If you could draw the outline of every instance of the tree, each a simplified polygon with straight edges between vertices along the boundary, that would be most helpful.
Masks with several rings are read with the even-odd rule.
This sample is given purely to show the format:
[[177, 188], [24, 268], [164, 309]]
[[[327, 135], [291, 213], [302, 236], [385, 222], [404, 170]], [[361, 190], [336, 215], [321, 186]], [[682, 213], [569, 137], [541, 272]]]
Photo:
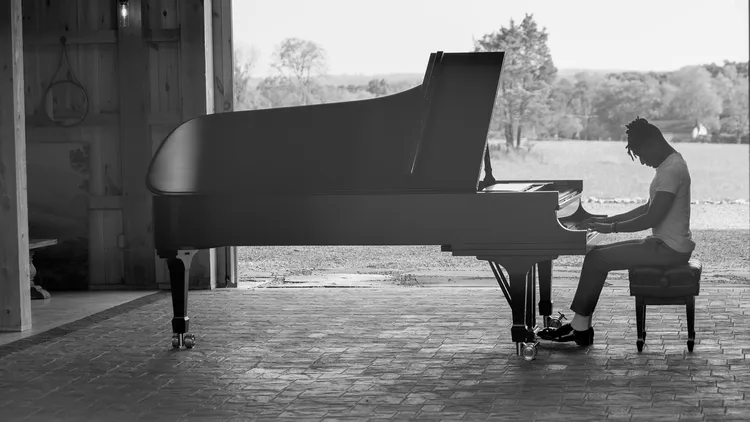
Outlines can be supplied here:
[[313, 103], [312, 94], [315, 77], [324, 73], [327, 69], [327, 62], [324, 49], [312, 41], [295, 38], [286, 38], [280, 45], [274, 53], [274, 62], [272, 66], [276, 69], [280, 78], [291, 83], [297, 92], [301, 104], [306, 105]]
[[494, 120], [500, 120], [505, 132], [506, 142], [512, 146], [515, 134], [515, 147], [520, 145], [523, 127], [542, 121], [548, 110], [546, 98], [550, 91], [550, 84], [554, 81], [557, 71], [553, 63], [547, 44], [548, 35], [545, 28], [539, 29], [532, 15], [527, 14], [519, 26], [511, 18], [509, 27], [501, 27], [499, 31], [484, 35], [481, 39], [474, 41], [476, 51], [504, 51], [505, 55], [498, 96], [495, 108], [498, 115], [493, 117]]
[[592, 139], [592, 118], [594, 118], [594, 108], [599, 90], [605, 79], [600, 75], [591, 74], [583, 72], [579, 72], [574, 76], [575, 82], [573, 93], [574, 100], [573, 104], [582, 126], [580, 137], [587, 140]]
[[720, 119], [721, 131], [735, 135], [737, 143], [741, 143], [742, 135], [747, 135], [750, 130], [750, 103], [748, 77], [738, 74], [736, 67], [730, 64], [725, 66], [721, 73], [714, 79], [716, 90], [723, 101], [722, 105], [723, 111]]
[[598, 120], [606, 129], [613, 138], [617, 139], [622, 137], [624, 133], [624, 126], [638, 115], [649, 118], [657, 114], [655, 107], [658, 98], [659, 92], [639, 78], [625, 80], [621, 78], [609, 77], [600, 87], [594, 107]]
[[706, 69], [700, 66], [688, 66], [675, 71], [670, 77], [670, 82], [678, 88], [668, 107], [672, 116], [683, 119], [688, 119], [704, 124], [708, 129], [718, 130], [720, 126], [719, 121], [719, 116], [722, 111], [722, 100], [717, 93], [710, 74]]
[[237, 48], [234, 53], [233, 91], [234, 103], [234, 109], [238, 111], [243, 110], [249, 110], [267, 107], [268, 103], [254, 88], [252, 82], [252, 74], [257, 65], [259, 54], [257, 49], [253, 48], [248, 50]]
[[300, 105], [299, 90], [290, 79], [284, 76], [275, 75], [264, 78], [257, 87], [257, 91], [270, 108], [286, 107], [291, 106]]
[[381, 96], [388, 95], [390, 91], [390, 88], [387, 82], [383, 79], [378, 80], [378, 79], [369, 80], [366, 90], [375, 96]]
[[537, 136], [545, 133], [552, 138], [557, 139], [561, 137], [567, 139], [573, 138], [574, 139], [580, 138], [581, 131], [583, 128], [580, 117], [577, 112], [578, 108], [578, 101], [576, 97], [575, 86], [571, 80], [566, 78], [559, 78], [551, 87], [551, 91], [546, 106], [546, 110], [541, 110], [538, 114], [543, 117], [535, 123], [537, 131]]

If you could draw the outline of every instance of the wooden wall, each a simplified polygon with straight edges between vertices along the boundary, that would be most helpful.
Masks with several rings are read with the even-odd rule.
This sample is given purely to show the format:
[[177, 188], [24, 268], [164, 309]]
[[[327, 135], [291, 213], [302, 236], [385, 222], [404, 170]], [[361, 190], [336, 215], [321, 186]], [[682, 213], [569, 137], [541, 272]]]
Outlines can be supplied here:
[[[46, 237], [66, 238], [84, 233], [89, 243], [89, 287], [94, 289], [117, 288], [153, 288], [166, 281], [166, 267], [153, 250], [150, 194], [145, 187], [145, 171], [150, 157], [164, 138], [180, 123], [195, 116], [213, 112], [215, 84], [230, 87], [227, 97], [219, 93], [223, 111], [231, 111], [231, 75], [224, 67], [231, 69], [231, 0], [157, 0], [130, 0], [131, 20], [127, 28], [118, 27], [115, 0], [24, 0], [23, 5], [25, 86], [27, 142], [31, 163], [36, 163], [29, 171], [30, 227], [39, 227]], [[81, 97], [73, 91], [56, 93], [56, 105], [45, 100], [45, 92], [59, 63], [60, 36], [65, 36], [72, 71], [88, 93], [89, 109], [86, 119], [74, 127], [59, 127], [49, 121], [44, 112], [51, 110], [58, 116], [82, 108]], [[201, 252], [205, 257], [199, 260], [190, 274], [204, 286], [209, 278], [208, 252]], [[219, 53], [218, 61], [229, 59], [229, 64], [214, 64], [213, 44], [220, 46], [228, 44], [229, 52]], [[73, 158], [87, 155], [88, 166], [72, 163]], [[63, 220], [70, 224], [63, 231], [58, 223]], [[219, 31], [213, 31], [212, 21], [219, 22]], [[214, 67], [221, 70], [214, 78]], [[50, 197], [53, 189], [58, 196]], [[213, 36], [228, 37], [214, 40]]]

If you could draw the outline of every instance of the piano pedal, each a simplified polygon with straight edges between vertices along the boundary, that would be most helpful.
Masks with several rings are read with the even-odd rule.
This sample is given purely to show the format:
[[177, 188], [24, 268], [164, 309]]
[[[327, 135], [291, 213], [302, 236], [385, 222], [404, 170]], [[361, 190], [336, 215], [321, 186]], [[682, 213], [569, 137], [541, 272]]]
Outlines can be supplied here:
[[545, 319], [545, 328], [549, 327], [550, 328], [560, 328], [563, 324], [563, 320], [564, 320], [568, 319], [562, 313], [558, 311], [559, 316], [555, 317], [546, 316]]

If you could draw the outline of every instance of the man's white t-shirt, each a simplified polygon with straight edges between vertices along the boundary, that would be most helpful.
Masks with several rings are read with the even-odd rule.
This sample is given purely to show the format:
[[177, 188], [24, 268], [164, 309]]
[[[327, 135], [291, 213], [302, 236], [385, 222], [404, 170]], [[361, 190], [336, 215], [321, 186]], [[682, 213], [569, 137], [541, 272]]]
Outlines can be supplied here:
[[693, 251], [695, 247], [690, 227], [691, 180], [687, 164], [680, 153], [676, 152], [666, 158], [656, 170], [656, 174], [650, 186], [649, 194], [652, 202], [657, 191], [665, 191], [675, 194], [675, 199], [670, 209], [662, 221], [652, 229], [653, 237], [663, 240], [668, 246], [678, 252], [689, 253]]

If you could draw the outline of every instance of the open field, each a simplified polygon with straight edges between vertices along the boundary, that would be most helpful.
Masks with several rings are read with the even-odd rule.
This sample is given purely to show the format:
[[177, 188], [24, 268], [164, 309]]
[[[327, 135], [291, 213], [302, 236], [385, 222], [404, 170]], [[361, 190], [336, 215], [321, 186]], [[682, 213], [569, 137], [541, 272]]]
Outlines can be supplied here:
[[[586, 141], [540, 141], [522, 145], [521, 151], [505, 155], [498, 152], [504, 142], [490, 141], [491, 150], [499, 150], [493, 153], [493, 175], [497, 180], [528, 179], [575, 179], [584, 181], [584, 197], [611, 198], [648, 198], [648, 185], [654, 176], [654, 170], [631, 160], [626, 151], [624, 142]], [[750, 149], [749, 145], [722, 144], [676, 143], [672, 146], [684, 156], [691, 172], [693, 200], [723, 200], [750, 199]], [[531, 151], [524, 152], [529, 146]]]
[[[627, 211], [637, 205], [632, 204], [591, 202], [586, 198], [645, 198], [654, 170], [631, 161], [622, 142], [545, 141], [533, 143], [527, 153], [493, 154], [493, 173], [497, 180], [528, 179], [580, 179], [584, 181], [583, 206], [590, 212], [611, 215]], [[457, 257], [441, 252], [439, 246], [357, 246], [314, 247], [291, 246], [287, 247], [243, 247], [238, 249], [240, 280], [259, 276], [272, 277], [306, 274], [321, 270], [357, 271], [403, 277], [418, 271], [455, 271], [488, 270], [486, 263], [473, 258]], [[707, 272], [736, 274], [725, 278], [737, 283], [750, 284], [750, 207], [747, 203], [718, 205], [699, 203], [692, 206], [691, 226], [697, 246], [693, 256], [701, 260]], [[674, 144], [688, 162], [692, 177], [692, 197], [693, 201], [749, 199], [750, 187], [749, 161], [750, 151], [747, 145], [713, 144], [681, 144]], [[583, 256], [564, 256], [555, 261], [557, 266], [579, 269]], [[610, 242], [646, 236], [647, 232], [630, 234], [617, 234], [610, 237]]]
[[[240, 279], [249, 279], [257, 277], [281, 277], [295, 275], [308, 275], [316, 271], [331, 270], [389, 275], [402, 279], [407, 278], [409, 274], [421, 271], [462, 271], [489, 270], [486, 263], [469, 257], [455, 257], [448, 253], [441, 252], [439, 246], [290, 246], [286, 247], [238, 247], [238, 261]], [[722, 279], [737, 283], [750, 284], [750, 205], [721, 205], [699, 204], [692, 207], [692, 228], [697, 247], [692, 256], [704, 262], [704, 271], [708, 273], [729, 275]], [[626, 211], [635, 205], [629, 204], [602, 204], [588, 203], [583, 206], [590, 212], [611, 215]], [[579, 270], [583, 260], [583, 256], [563, 256], [554, 262], [556, 266], [572, 268], [575, 272]], [[644, 237], [648, 232], [611, 234], [608, 242]]]

